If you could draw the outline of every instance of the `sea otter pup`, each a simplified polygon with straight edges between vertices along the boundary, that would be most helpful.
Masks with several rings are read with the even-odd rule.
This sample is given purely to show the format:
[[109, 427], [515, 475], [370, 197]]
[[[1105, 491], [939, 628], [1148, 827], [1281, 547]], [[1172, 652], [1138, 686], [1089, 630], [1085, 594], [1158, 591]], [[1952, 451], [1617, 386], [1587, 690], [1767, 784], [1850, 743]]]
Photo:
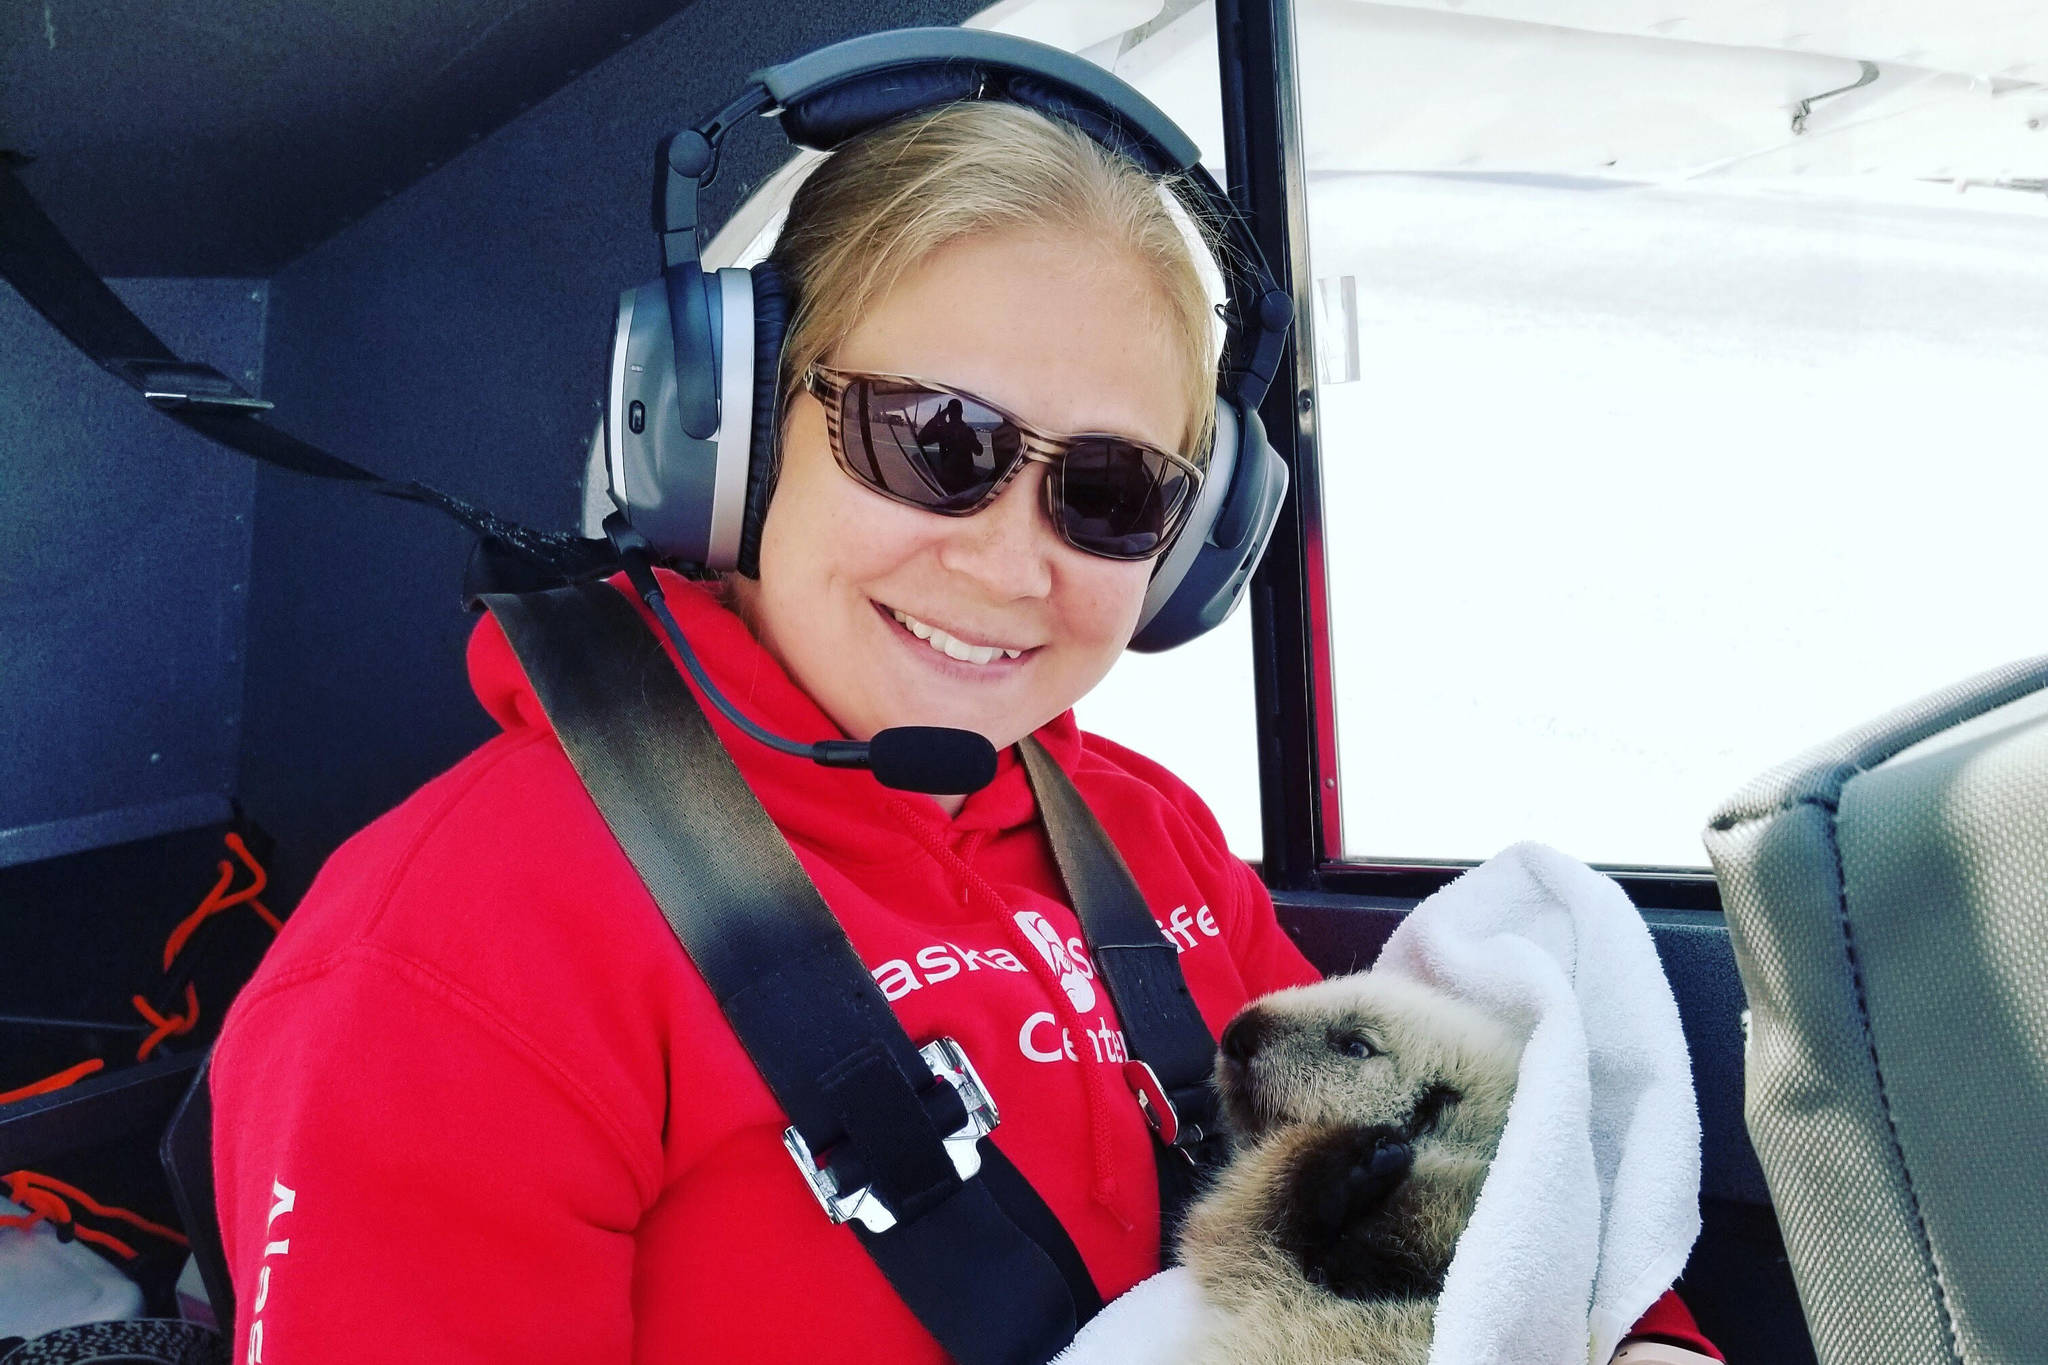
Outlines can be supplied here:
[[1196, 1357], [1197, 1365], [1424, 1364], [1429, 1353], [1435, 1306], [1458, 1236], [1466, 1225], [1504, 1126], [1516, 1079], [1521, 1044], [1504, 1028], [1466, 1003], [1419, 982], [1387, 973], [1364, 973], [1276, 993], [1246, 1007], [1224, 1032], [1216, 1074], [1236, 1154], [1209, 1193], [1189, 1213], [1180, 1249], [1217, 1313], [1216, 1329]]

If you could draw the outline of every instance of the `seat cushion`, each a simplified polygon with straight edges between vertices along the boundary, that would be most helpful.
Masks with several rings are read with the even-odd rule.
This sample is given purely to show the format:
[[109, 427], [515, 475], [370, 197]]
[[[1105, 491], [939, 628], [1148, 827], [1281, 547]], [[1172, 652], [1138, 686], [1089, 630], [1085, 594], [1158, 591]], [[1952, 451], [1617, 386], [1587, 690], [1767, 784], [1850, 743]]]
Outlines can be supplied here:
[[1820, 1361], [2008, 1361], [2035, 1357], [2048, 1336], [2048, 1299], [2034, 1287], [2048, 1256], [2048, 1185], [2033, 1170], [2048, 1127], [2048, 658], [2005, 667], [1936, 694], [1821, 746], [1759, 778], [1716, 813], [1704, 838], [1719, 877], [1737, 964], [1752, 1008], [1745, 1113], [1781, 1223]]

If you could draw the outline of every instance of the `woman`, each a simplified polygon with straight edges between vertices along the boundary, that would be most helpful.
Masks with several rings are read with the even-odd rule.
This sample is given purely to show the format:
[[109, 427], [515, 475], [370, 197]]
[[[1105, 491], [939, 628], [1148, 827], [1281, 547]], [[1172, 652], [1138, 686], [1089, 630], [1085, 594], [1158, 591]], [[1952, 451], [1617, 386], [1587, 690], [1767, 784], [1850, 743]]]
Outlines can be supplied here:
[[[712, 675], [743, 708], [781, 734], [864, 738], [899, 723], [973, 728], [1004, 752], [995, 782], [971, 796], [917, 797], [767, 750], [712, 722], [914, 1039], [959, 1039], [1003, 1108], [995, 1140], [1060, 1218], [1107, 1299], [1160, 1265], [1152, 1141], [1121, 1074], [1122, 1040], [1063, 893], [1012, 745], [1035, 733], [1068, 773], [1129, 862], [1213, 1031], [1250, 997], [1315, 975], [1275, 923], [1269, 899], [1195, 796], [1157, 765], [1076, 729], [1070, 707], [1104, 675], [1134, 631], [1152, 560], [1110, 558], [1068, 545], [1047, 515], [1046, 464], [1029, 463], [985, 510], [957, 518], [888, 500], [852, 474], [827, 413], [865, 375], [917, 375], [985, 399], [1047, 432], [1113, 432], [1175, 453], [1205, 450], [1214, 398], [1212, 313], [1189, 243], [1154, 182], [1077, 131], [1007, 104], [957, 105], [873, 131], [828, 157], [798, 195], [773, 257], [796, 300], [782, 366], [780, 469], [753, 578], [712, 590], [667, 578], [668, 600]], [[940, 1352], [847, 1231], [827, 1223], [779, 1143], [784, 1120], [571, 771], [495, 622], [483, 620], [469, 645], [472, 684], [504, 732], [338, 850], [230, 1016], [213, 1063], [220, 1212], [240, 1304], [237, 1360], [939, 1360]]]

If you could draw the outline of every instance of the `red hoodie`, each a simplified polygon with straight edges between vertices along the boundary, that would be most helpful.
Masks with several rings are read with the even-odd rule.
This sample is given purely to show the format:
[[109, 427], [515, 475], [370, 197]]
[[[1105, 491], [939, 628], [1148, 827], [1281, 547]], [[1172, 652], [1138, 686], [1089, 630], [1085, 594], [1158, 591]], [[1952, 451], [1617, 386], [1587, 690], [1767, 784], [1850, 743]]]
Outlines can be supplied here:
[[[467, 658], [475, 693], [505, 731], [338, 849], [231, 1011], [212, 1063], [218, 1206], [238, 1301], [235, 1360], [284, 1362], [943, 1361], [943, 1356], [846, 1229], [828, 1224], [781, 1146], [782, 1116], [569, 766], [494, 619], [475, 628]], [[1157, 1206], [1149, 1135], [1119, 1071], [1123, 1039], [1078, 935], [1014, 752], [951, 821], [929, 799], [888, 791], [863, 772], [824, 769], [740, 738], [715, 712], [712, 722], [915, 1040], [951, 1035], [965, 1046], [1004, 1114], [993, 1138], [1064, 1223], [1106, 1299], [1158, 1269]], [[1252, 996], [1316, 976], [1274, 921], [1268, 896], [1196, 797], [1158, 765], [1078, 729], [1069, 713], [1038, 731], [1126, 857], [1213, 1031]], [[670, 602], [709, 671], [746, 711], [787, 735], [836, 736], [829, 721], [709, 594], [670, 577]], [[1069, 950], [1064, 965], [1039, 945], [1049, 924]]]

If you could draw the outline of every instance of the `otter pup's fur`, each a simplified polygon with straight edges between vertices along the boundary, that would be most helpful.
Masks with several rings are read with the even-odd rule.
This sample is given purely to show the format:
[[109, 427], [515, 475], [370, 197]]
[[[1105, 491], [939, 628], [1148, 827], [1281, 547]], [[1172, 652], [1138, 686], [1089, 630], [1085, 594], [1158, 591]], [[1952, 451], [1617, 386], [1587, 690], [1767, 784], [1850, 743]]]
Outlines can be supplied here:
[[1507, 1030], [1468, 1004], [1409, 978], [1365, 972], [1273, 994], [1247, 1007], [1224, 1033], [1216, 1077], [1236, 1150], [1232, 1162], [1188, 1216], [1180, 1249], [1218, 1315], [1218, 1327], [1196, 1358], [1199, 1365], [1424, 1364], [1429, 1353], [1436, 1302], [1459, 1235], [1467, 1223], [1504, 1126], [1516, 1079], [1521, 1044]]

